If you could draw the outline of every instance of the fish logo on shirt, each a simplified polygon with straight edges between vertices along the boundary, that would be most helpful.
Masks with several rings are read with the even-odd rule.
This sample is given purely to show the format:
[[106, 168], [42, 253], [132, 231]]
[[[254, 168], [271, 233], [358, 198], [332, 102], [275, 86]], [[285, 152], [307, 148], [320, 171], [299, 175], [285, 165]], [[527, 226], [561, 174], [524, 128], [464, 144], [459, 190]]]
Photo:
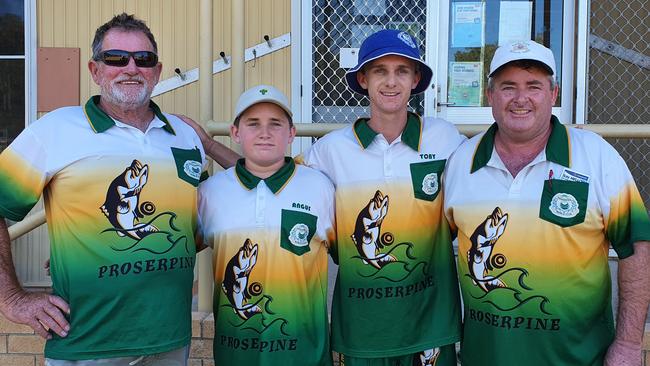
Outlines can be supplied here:
[[164, 254], [179, 246], [184, 246], [186, 254], [191, 252], [187, 235], [183, 235], [182, 230], [175, 222], [177, 214], [171, 211], [164, 211], [156, 213], [156, 205], [150, 201], [142, 201], [141, 196], [150, 178], [150, 166], [134, 159], [129, 166], [110, 182], [104, 201], [99, 210], [104, 214], [112, 227], [102, 230], [102, 233], [110, 232], [117, 234], [118, 241], [114, 237], [110, 239], [110, 247], [114, 250], [119, 252], [132, 251], [130, 252], [145, 251], [155, 254]]
[[417, 272], [419, 276], [429, 276], [429, 263], [416, 255], [417, 249], [415, 244], [407, 240], [398, 242], [392, 232], [386, 230], [382, 232], [382, 227], [389, 215], [389, 196], [377, 189], [375, 193], [360, 211], [355, 222], [354, 232], [350, 236], [353, 244], [358, 254], [350, 257], [361, 261], [362, 265], [357, 268], [357, 275], [367, 278], [371, 277], [384, 279], [396, 283], [403, 281]]
[[364, 208], [359, 213], [356, 221], [355, 230], [351, 237], [364, 264], [368, 264], [379, 269], [389, 263], [397, 261], [397, 258], [390, 254], [382, 254], [381, 251], [385, 246], [392, 244], [393, 240], [392, 234], [387, 232], [381, 235], [381, 226], [388, 212], [389, 202], [389, 197], [385, 195], [378, 189], [374, 196]]
[[[251, 277], [260, 257], [260, 245], [247, 238], [244, 243], [229, 260], [225, 267], [223, 280], [221, 284], [222, 291], [227, 301], [219, 306], [233, 309], [234, 314], [229, 317], [224, 317], [230, 325], [243, 331], [248, 331], [261, 334], [271, 330], [289, 337], [289, 322], [282, 314], [272, 309], [273, 297], [265, 292], [261, 282], [251, 282]], [[264, 270], [261, 277], [264, 278]]]
[[139, 240], [150, 234], [158, 231], [157, 227], [149, 223], [141, 223], [140, 220], [144, 217], [143, 212], [148, 213], [155, 209], [153, 203], [149, 202], [145, 202], [140, 206], [140, 195], [148, 180], [149, 170], [148, 165], [144, 164], [137, 160], [133, 160], [130, 166], [129, 166], [111, 182], [107, 191], [105, 201], [100, 208], [121, 237], [128, 236], [136, 240]]
[[252, 284], [251, 287], [256, 287], [250, 289], [248, 284], [251, 273], [257, 261], [258, 255], [258, 244], [254, 244], [250, 239], [246, 239], [244, 243], [230, 260], [226, 266], [224, 277], [222, 284], [222, 289], [234, 311], [241, 319], [246, 320], [257, 314], [262, 312], [261, 308], [256, 305], [247, 303], [251, 298], [253, 292], [258, 294], [261, 289], [261, 284], [257, 283]]
[[497, 242], [504, 232], [506, 228], [508, 220], [508, 214], [502, 212], [500, 208], [496, 207], [493, 211], [475, 230], [470, 238], [471, 246], [467, 254], [468, 269], [474, 284], [482, 289], [486, 292], [499, 287], [506, 287], [506, 284], [501, 280], [489, 274], [496, 266], [501, 266], [506, 259], [501, 254], [493, 256], [494, 248]]
[[[514, 267], [505, 268], [508, 261], [505, 255], [501, 253], [495, 253], [495, 248], [499, 240], [505, 233], [510, 217], [508, 213], [503, 212], [500, 207], [495, 207], [492, 212], [478, 225], [470, 237], [471, 246], [467, 252], [468, 274], [464, 275], [471, 279], [473, 285], [481, 289], [480, 294], [476, 295], [470, 292], [470, 296], [490, 304], [500, 311], [511, 311], [532, 301], [536, 301], [541, 312], [550, 315], [546, 308], [549, 300], [546, 296], [536, 293], [530, 293], [534, 290], [526, 284], [526, 277], [530, 274], [526, 268]], [[508, 285], [504, 278], [512, 279], [511, 285]]]

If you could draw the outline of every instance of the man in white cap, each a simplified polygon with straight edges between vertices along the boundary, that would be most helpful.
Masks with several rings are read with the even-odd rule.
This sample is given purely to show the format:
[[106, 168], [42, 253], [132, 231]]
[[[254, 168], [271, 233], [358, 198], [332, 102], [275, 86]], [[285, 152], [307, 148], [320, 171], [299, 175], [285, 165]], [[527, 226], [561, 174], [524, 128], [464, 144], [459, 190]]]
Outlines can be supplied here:
[[[445, 182], [445, 213], [459, 240], [458, 269], [464, 305], [464, 327], [461, 355], [462, 365], [595, 366], [641, 365], [641, 344], [650, 294], [650, 244], [650, 221], [633, 179], [622, 158], [608, 143], [594, 133], [566, 127], [551, 113], [558, 94], [554, 54], [548, 49], [532, 40], [503, 46], [496, 51], [490, 67], [487, 95], [496, 122], [488, 130], [461, 145], [449, 162]], [[616, 328], [613, 321], [608, 251], [610, 244], [618, 254], [619, 304]]]
[[304, 155], [304, 163], [325, 173], [334, 183], [336, 190], [337, 245], [331, 256], [339, 266], [332, 306], [332, 349], [341, 355], [340, 363], [346, 366], [456, 365], [454, 344], [460, 337], [460, 306], [450, 231], [443, 212], [441, 178], [444, 172], [446, 160], [464, 139], [450, 123], [439, 119], [423, 118], [407, 110], [411, 95], [423, 92], [430, 84], [432, 71], [421, 59], [416, 40], [408, 33], [395, 30], [383, 30], [369, 36], [361, 45], [358, 64], [347, 72], [346, 80], [350, 89], [370, 98], [370, 116], [329, 134], [318, 141]]
[[234, 167], [218, 173], [199, 186], [199, 231], [209, 245], [214, 243], [214, 273], [215, 277], [214, 308], [215, 321], [214, 356], [216, 365], [297, 365], [330, 366], [332, 362], [329, 344], [327, 306], [327, 263], [328, 249], [334, 237], [334, 188], [327, 177], [315, 170], [297, 164], [284, 154], [295, 135], [288, 100], [278, 89], [267, 85], [259, 85], [244, 92], [237, 102], [234, 123], [231, 127], [231, 135], [234, 141], [241, 145], [244, 158], [239, 160]]

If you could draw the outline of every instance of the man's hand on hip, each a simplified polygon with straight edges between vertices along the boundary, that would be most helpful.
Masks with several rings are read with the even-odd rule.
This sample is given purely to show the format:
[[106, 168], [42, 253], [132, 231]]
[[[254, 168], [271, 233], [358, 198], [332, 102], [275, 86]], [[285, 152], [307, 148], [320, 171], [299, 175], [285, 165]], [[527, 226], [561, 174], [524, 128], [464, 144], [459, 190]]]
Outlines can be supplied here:
[[4, 307], [3, 312], [8, 319], [13, 322], [27, 325], [34, 329], [35, 333], [49, 340], [52, 336], [49, 332], [50, 330], [62, 337], [67, 336], [70, 326], [64, 315], [70, 313], [69, 305], [60, 297], [44, 293], [34, 293], [22, 291], [7, 299]]
[[605, 358], [604, 366], [642, 366], [642, 354], [640, 345], [625, 341], [615, 340], [610, 346]]

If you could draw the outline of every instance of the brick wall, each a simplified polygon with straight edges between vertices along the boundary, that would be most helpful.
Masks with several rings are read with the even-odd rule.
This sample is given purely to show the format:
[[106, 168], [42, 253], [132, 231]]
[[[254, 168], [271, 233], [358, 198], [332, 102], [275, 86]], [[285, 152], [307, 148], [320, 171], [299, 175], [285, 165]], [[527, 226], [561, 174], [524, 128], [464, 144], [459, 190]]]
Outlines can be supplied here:
[[35, 335], [33, 331], [30, 327], [16, 324], [9, 321], [0, 315], [0, 365], [5, 366], [28, 366], [43, 365], [43, 358], [42, 354], [45, 341], [39, 336]]
[[[40, 336], [36, 335], [30, 327], [16, 324], [8, 321], [0, 314], [0, 366], [44, 366], [43, 351], [45, 342]], [[214, 366], [212, 354], [212, 341], [214, 334], [214, 321], [212, 313], [204, 313], [194, 312], [192, 315], [192, 341], [190, 351], [190, 366]]]
[[[43, 352], [44, 340], [33, 332], [31, 328], [10, 322], [0, 315], [0, 366], [43, 366]], [[192, 317], [192, 341], [190, 351], [190, 366], [215, 366], [212, 357], [212, 340], [214, 336], [214, 319], [211, 313], [193, 312]], [[644, 366], [650, 366], [650, 324], [647, 324], [644, 340], [644, 346], [645, 352], [644, 356], [645, 362]]]
[[214, 337], [214, 319], [212, 313], [193, 312], [192, 317], [192, 341], [190, 351], [190, 359], [189, 366], [214, 366], [213, 356], [212, 341]]

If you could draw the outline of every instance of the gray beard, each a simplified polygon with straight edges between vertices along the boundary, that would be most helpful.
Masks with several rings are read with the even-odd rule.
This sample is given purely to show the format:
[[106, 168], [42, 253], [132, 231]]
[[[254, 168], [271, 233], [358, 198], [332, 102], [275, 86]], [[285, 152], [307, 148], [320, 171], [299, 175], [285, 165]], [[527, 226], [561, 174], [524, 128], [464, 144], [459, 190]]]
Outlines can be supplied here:
[[101, 97], [112, 104], [118, 105], [123, 107], [126, 109], [130, 109], [150, 104], [149, 103], [152, 91], [147, 83], [143, 83], [143, 86], [139, 92], [135, 95], [125, 93], [115, 84], [108, 85], [108, 87], [102, 86], [101, 89]]

